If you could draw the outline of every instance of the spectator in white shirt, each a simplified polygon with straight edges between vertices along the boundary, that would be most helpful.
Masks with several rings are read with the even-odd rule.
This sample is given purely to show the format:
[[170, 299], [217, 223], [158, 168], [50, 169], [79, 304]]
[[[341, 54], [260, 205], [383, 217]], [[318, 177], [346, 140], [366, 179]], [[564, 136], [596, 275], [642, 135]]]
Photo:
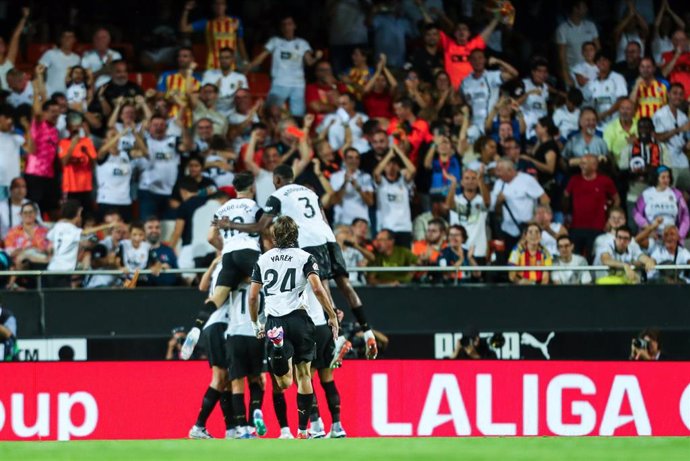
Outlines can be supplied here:
[[635, 268], [639, 266], [643, 267], [648, 272], [654, 270], [656, 264], [654, 260], [645, 254], [637, 247], [632, 246], [633, 235], [629, 227], [622, 226], [615, 230], [615, 239], [613, 245], [603, 252], [601, 256], [601, 262], [610, 268], [608, 276], [598, 279], [596, 284], [634, 284], [639, 283], [640, 279], [639, 275], [635, 272]]
[[557, 241], [560, 237], [568, 234], [567, 228], [558, 222], [553, 222], [553, 213], [550, 205], [546, 204], [540, 204], [535, 207], [534, 221], [541, 227], [541, 245], [548, 250], [549, 254], [554, 257], [559, 256]]
[[226, 117], [230, 117], [235, 110], [235, 96], [239, 89], [249, 89], [248, 81], [245, 75], [239, 72], [233, 71], [235, 64], [235, 51], [227, 46], [219, 50], [219, 59], [220, 69], [209, 69], [204, 73], [202, 81], [202, 86], [210, 83], [216, 86], [219, 90], [217, 105], [217, 110]]
[[627, 1], [628, 12], [617, 25], [614, 31], [614, 42], [616, 45], [616, 61], [619, 62], [625, 60], [626, 48], [630, 42], [634, 42], [639, 44], [641, 57], [645, 55], [645, 42], [649, 33], [649, 29], [647, 23], [637, 10], [633, 2]]
[[263, 51], [247, 65], [247, 69], [251, 69], [261, 64], [268, 56], [272, 54], [272, 67], [271, 71], [272, 81], [269, 97], [282, 103], [289, 100], [290, 112], [295, 116], [303, 116], [306, 110], [305, 99], [305, 88], [304, 63], [311, 67], [324, 56], [321, 50], [313, 52], [308, 42], [295, 36], [296, 25], [292, 16], [288, 15], [283, 17], [280, 21], [280, 37], [272, 37], [266, 44]]
[[570, 75], [570, 71], [576, 64], [582, 60], [581, 55], [582, 43], [590, 41], [595, 44], [598, 50], [600, 47], [597, 28], [591, 21], [585, 19], [588, 11], [586, 0], [576, 0], [572, 2], [567, 20], [558, 27], [556, 31], [556, 41], [558, 45], [560, 72], [561, 77], [565, 82], [567, 86], [573, 86], [574, 82]]
[[[568, 268], [573, 267], [587, 267], [588, 263], [584, 257], [573, 253], [574, 245], [567, 235], [562, 235], [557, 240], [557, 248], [560, 254], [558, 258], [554, 261], [553, 266], [560, 266]], [[582, 285], [592, 283], [592, 277], [590, 272], [586, 270], [564, 270], [560, 271], [555, 271], [551, 273], [551, 281], [556, 285]]]
[[[574, 87], [582, 91], [588, 82], [594, 80], [598, 76], [599, 70], [595, 62], [595, 58], [597, 50], [596, 46], [594, 42], [584, 42], [582, 45], [582, 56], [583, 60], [576, 64], [571, 70], [571, 75], [575, 84]], [[590, 104], [590, 100], [586, 100], [585, 104]]]
[[[680, 265], [684, 265], [690, 263], [690, 252], [681, 245], [681, 240], [679, 230], [674, 224], [665, 228], [663, 232], [661, 242], [656, 244], [650, 252], [650, 257], [659, 264]], [[688, 278], [687, 271], [678, 272], [678, 271], [652, 271], [647, 273], [648, 279], [659, 279], [674, 282], [681, 280], [685, 283], [690, 283], [690, 278]]]
[[565, 143], [571, 134], [579, 130], [580, 107], [583, 101], [583, 96], [580, 90], [576, 88], [571, 88], [567, 93], [565, 103], [556, 109], [553, 114], [552, 118], [554, 125], [558, 128], [560, 140]]
[[33, 104], [34, 93], [33, 84], [29, 79], [25, 72], [15, 68], [11, 68], [7, 73], [6, 77], [8, 88], [10, 93], [7, 97], [6, 102], [13, 107], [16, 108], [24, 104], [29, 105]]
[[331, 185], [335, 192], [333, 199], [335, 205], [334, 223], [339, 224], [350, 225], [357, 218], [363, 219], [369, 222], [369, 207], [374, 205], [374, 189], [371, 175], [360, 170], [360, 152], [353, 148], [344, 151], [344, 169], [333, 174], [330, 179]]
[[117, 51], [110, 49], [111, 37], [109, 31], [104, 28], [99, 28], [94, 33], [92, 41], [93, 49], [85, 52], [82, 58], [81, 63], [82, 67], [91, 71], [95, 80], [95, 88], [96, 90], [111, 80], [112, 62], [122, 59], [122, 55]]
[[690, 144], [687, 137], [690, 132], [690, 121], [682, 109], [685, 97], [685, 93], [682, 83], [672, 83], [668, 95], [668, 104], [656, 111], [652, 118], [654, 126], [656, 140], [665, 144], [667, 148], [671, 166], [675, 180], [675, 185], [682, 190], [688, 190], [690, 186], [689, 162], [686, 152]]
[[356, 111], [355, 107], [356, 103], [355, 97], [350, 93], [346, 93], [338, 96], [338, 109], [333, 113], [327, 115], [317, 129], [318, 134], [327, 129], [327, 134], [328, 142], [332, 149], [337, 151], [344, 147], [346, 140], [346, 128], [349, 127], [351, 135], [351, 146], [361, 152], [366, 152], [369, 148], [369, 142], [364, 136], [362, 129], [363, 124], [370, 119], [366, 114]]
[[22, 148], [33, 151], [33, 144], [28, 123], [24, 127], [24, 136], [13, 133], [13, 119], [14, 111], [9, 105], [2, 105], [0, 108], [0, 200], [4, 200], [9, 197], [10, 183], [16, 178], [20, 176], [20, 154]]
[[[27, 185], [24, 177], [17, 177], [12, 180], [10, 187], [9, 196], [7, 199], [0, 201], [0, 239], [4, 239], [11, 228], [21, 224], [21, 209], [23, 205], [30, 202], [27, 196]], [[40, 213], [40, 209], [37, 212], [37, 220], [41, 223]]]
[[491, 210], [501, 214], [501, 234], [505, 243], [506, 253], [510, 252], [520, 239], [522, 232], [522, 227], [532, 219], [536, 203], [548, 204], [550, 199], [534, 177], [525, 173], [517, 172], [515, 163], [508, 158], [502, 158], [497, 162], [495, 173], [498, 178], [491, 192]]
[[599, 126], [602, 130], [605, 125], [609, 122], [618, 109], [620, 100], [628, 96], [628, 89], [626, 80], [622, 75], [612, 70], [612, 59], [602, 51], [598, 51], [595, 60], [600, 73], [597, 78], [588, 82], [584, 89], [583, 94], [586, 100], [591, 100], [594, 108], [597, 112], [599, 121]]
[[80, 57], [72, 51], [76, 41], [76, 37], [74, 31], [70, 29], [62, 30], [59, 43], [59, 47], [48, 50], [42, 55], [38, 62], [46, 67], [46, 91], [49, 98], [56, 92], [65, 93], [66, 89], [66, 80], [67, 74], [70, 68], [80, 64]]

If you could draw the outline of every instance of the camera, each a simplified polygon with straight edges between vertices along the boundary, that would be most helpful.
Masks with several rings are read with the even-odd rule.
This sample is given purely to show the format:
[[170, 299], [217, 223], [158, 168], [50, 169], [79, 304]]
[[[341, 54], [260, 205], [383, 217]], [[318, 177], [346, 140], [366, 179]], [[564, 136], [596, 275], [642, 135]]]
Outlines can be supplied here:
[[642, 349], [647, 350], [649, 345], [649, 342], [643, 338], [639, 337], [638, 338], [634, 338], [632, 342], [633, 347], [637, 349]]
[[502, 333], [498, 332], [493, 334], [489, 341], [488, 341], [490, 346], [494, 349], [500, 349], [504, 346], [506, 341], [505, 338]]

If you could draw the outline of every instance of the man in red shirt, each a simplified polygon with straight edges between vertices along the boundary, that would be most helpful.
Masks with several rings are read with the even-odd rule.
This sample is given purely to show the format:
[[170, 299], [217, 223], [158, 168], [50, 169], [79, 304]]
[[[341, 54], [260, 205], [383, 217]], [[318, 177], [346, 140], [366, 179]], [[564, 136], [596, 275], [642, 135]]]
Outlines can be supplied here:
[[307, 112], [315, 115], [314, 127], [318, 126], [326, 115], [335, 111], [338, 107], [338, 97], [343, 93], [347, 93], [347, 87], [342, 83], [337, 81], [332, 71], [331, 66], [327, 61], [320, 61], [315, 68], [316, 81], [312, 83], [307, 84], [305, 92], [305, 99], [307, 107]]
[[[455, 25], [453, 29], [453, 34], [451, 38], [444, 32], [440, 30], [440, 45], [444, 53], [444, 63], [446, 72], [449, 74], [453, 88], [457, 90], [461, 84], [462, 80], [472, 72], [472, 68], [469, 62], [469, 56], [474, 49], [484, 49], [486, 46], [486, 41], [498, 25], [501, 20], [501, 15], [495, 15], [491, 22], [484, 28], [480, 34], [470, 39], [471, 32], [468, 24], [464, 22], [460, 22]], [[426, 23], [433, 23], [433, 19], [426, 10], [422, 2], [417, 2]], [[453, 24], [447, 17], [442, 16], [441, 19], [444, 23]]]
[[429, 126], [426, 121], [416, 117], [413, 111], [413, 101], [408, 98], [402, 98], [393, 104], [395, 116], [391, 121], [388, 127], [387, 133], [395, 138], [396, 144], [401, 146], [401, 150], [407, 153], [413, 164], [417, 164], [418, 155], [422, 144], [431, 142], [433, 138], [430, 132]]
[[598, 160], [596, 156], [591, 154], [586, 154], [580, 161], [581, 175], [572, 176], [564, 193], [564, 210], [571, 209], [572, 221], [569, 234], [578, 254], [592, 255], [592, 247], [595, 239], [604, 229], [606, 221], [606, 209], [611, 205], [620, 206], [620, 197], [613, 182], [609, 177], [597, 174]]
[[677, 30], [672, 37], [672, 43], [675, 50], [667, 52], [662, 55], [662, 75], [672, 83], [678, 83], [682, 84], [685, 90], [685, 94], [690, 94], [690, 44], [686, 33], [682, 30]]
[[80, 131], [83, 120], [81, 114], [74, 112], [68, 116], [67, 123], [70, 137], [60, 141], [58, 147], [58, 154], [63, 168], [62, 181], [62, 190], [67, 199], [73, 199], [78, 201], [85, 212], [93, 212], [93, 200], [92, 196], [93, 184], [93, 170], [95, 166], [97, 155], [92, 141], [88, 136], [80, 137]]

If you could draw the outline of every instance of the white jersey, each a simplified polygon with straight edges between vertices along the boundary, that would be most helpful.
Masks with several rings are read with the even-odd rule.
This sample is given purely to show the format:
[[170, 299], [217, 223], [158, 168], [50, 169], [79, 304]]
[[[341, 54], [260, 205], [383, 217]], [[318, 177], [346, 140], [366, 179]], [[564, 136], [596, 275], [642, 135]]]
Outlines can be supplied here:
[[[610, 109], [616, 102], [620, 98], [626, 97], [628, 94], [627, 84], [623, 76], [617, 72], [611, 71], [607, 78], [603, 79], [599, 78], [589, 81], [585, 87], [583, 92], [583, 96], [592, 102], [593, 106], [599, 114]], [[600, 126], [602, 126], [612, 119], [612, 115], [604, 120], [600, 120]]]
[[33, 105], [34, 91], [32, 82], [27, 82], [25, 88], [20, 92], [15, 92], [9, 89], [10, 93], [7, 97], [6, 102], [15, 108], [23, 104]]
[[[212, 313], [203, 328], [206, 329], [212, 325], [218, 323], [229, 323], [230, 307], [231, 297], [228, 297], [225, 302]], [[217, 283], [218, 276], [222, 269], [222, 263], [216, 264], [216, 266], [211, 276], [211, 280], [209, 292], [209, 297], [212, 297]], [[232, 296], [233, 298], [236, 292], [232, 292]], [[253, 329], [252, 334], [253, 336]]]
[[132, 173], [132, 163], [129, 156], [126, 152], [122, 151], [117, 155], [108, 154], [103, 162], [97, 164], [96, 170], [97, 182], [98, 186], [97, 193], [97, 202], [113, 205], [130, 205], [132, 202], [130, 193], [130, 189]]
[[[684, 112], [678, 109], [675, 116], [669, 105], [665, 105], [654, 113], [652, 118], [656, 133], [663, 133], [682, 126], [688, 122], [688, 117]], [[687, 133], [680, 132], [676, 134], [667, 140], [666, 144], [669, 154], [672, 168], [688, 168], [690, 164], [687, 157], [684, 152], [684, 147], [686, 143]]]
[[[549, 233], [545, 230], [542, 230], [541, 235], [541, 245], [546, 248], [550, 255], [555, 256], [560, 256], [557, 246], [557, 240]], [[550, 227], [551, 231], [557, 235], [560, 231], [562, 226], [561, 224], [556, 222], [551, 222]]]
[[308, 276], [313, 273], [319, 276], [319, 267], [312, 255], [298, 248], [290, 248], [284, 249], [274, 248], [260, 256], [254, 268], [251, 281], [262, 284], [265, 297], [265, 308], [267, 316], [280, 317], [300, 309], [307, 309], [300, 297], [308, 284]]
[[[234, 179], [234, 173], [231, 171], [227, 171], [218, 167], [210, 167], [212, 168], [207, 168], [203, 175], [213, 180], [217, 187], [231, 186]], [[206, 158], [206, 164], [217, 162], [222, 162], [227, 163], [227, 160], [220, 156], [214, 153], [210, 153]]]
[[385, 175], [382, 175], [380, 183], [376, 185], [377, 221], [379, 231], [382, 229], [388, 229], [394, 232], [412, 232], [412, 222], [410, 206], [410, 197], [412, 190], [412, 182], [406, 181], [402, 174], [397, 180], [392, 182], [387, 179]]
[[[122, 59], [122, 55], [117, 51], [110, 49], [109, 48], [103, 56], [102, 56], [95, 50], [86, 51], [83, 55], [81, 62], [82, 67], [90, 70], [95, 73], [102, 69], [107, 63]], [[101, 75], [96, 79], [95, 86], [96, 89], [103, 85], [111, 80], [109, 72]]]
[[292, 87], [305, 87], [304, 64], [304, 55], [312, 50], [308, 42], [300, 38], [296, 38], [289, 40], [279, 37], [273, 37], [265, 44], [265, 49], [272, 54], [272, 64], [271, 73], [273, 85]]
[[468, 239], [465, 243], [467, 247], [475, 246], [474, 256], [479, 257], [485, 257], [487, 254], [488, 243], [486, 222], [488, 217], [488, 209], [481, 194], [477, 194], [470, 200], [462, 193], [455, 196], [456, 211], [459, 219], [459, 224], [463, 226], [467, 233]]
[[299, 248], [319, 246], [336, 240], [332, 230], [324, 219], [321, 212], [319, 198], [314, 192], [303, 186], [295, 184], [290, 184], [280, 188], [269, 197], [264, 208], [266, 213], [276, 216], [284, 215], [289, 216], [296, 222], [299, 228]]
[[[136, 142], [136, 138], [133, 132], [130, 129], [128, 132], [122, 135], [118, 141], [117, 148], [119, 152], [126, 152], [128, 155], [135, 146]], [[120, 122], [116, 122], [114, 129], [119, 133], [125, 130], [125, 126]], [[134, 129], [137, 131], [141, 131], [141, 124], [137, 124]]]
[[81, 60], [79, 56], [75, 53], [64, 54], [63, 51], [57, 48], [53, 48], [45, 52], [38, 61], [46, 67], [46, 80], [45, 84], [48, 97], [52, 97], [55, 92], [65, 92], [66, 88], [65, 80], [69, 69], [74, 66], [79, 65]]
[[61, 221], [56, 223], [48, 233], [46, 238], [52, 243], [53, 253], [50, 263], [47, 268], [50, 271], [70, 271], [76, 268], [78, 258], [79, 246], [81, 240], [82, 230], [70, 222]]
[[142, 270], [146, 269], [149, 260], [150, 246], [149, 242], [141, 242], [138, 248], [134, 247], [130, 239], [120, 241], [119, 253], [123, 266], [130, 270], [132, 272], [138, 269]]
[[567, 140], [570, 134], [579, 130], [579, 125], [580, 109], [576, 108], [573, 112], [569, 111], [566, 105], [563, 105], [555, 110], [552, 116], [553, 123], [555, 124], [559, 131], [560, 137]]
[[[216, 211], [215, 216], [218, 220], [227, 217], [231, 222], [247, 224], [252, 224], [257, 222], [261, 215], [262, 211], [254, 200], [246, 198], [236, 198], [228, 201]], [[226, 254], [234, 251], [246, 249], [260, 251], [260, 238], [259, 234], [252, 234], [235, 230], [221, 230], [221, 235], [223, 239], [223, 246], [222, 253]]]
[[302, 295], [302, 301], [306, 307], [309, 315], [315, 326], [327, 325], [327, 317], [322, 305], [319, 301], [310, 285], [308, 285]]
[[534, 120], [534, 124], [540, 118], [547, 115], [547, 102], [549, 94], [547, 85], [545, 84], [538, 86], [534, 84], [531, 78], [524, 78], [523, 82], [526, 94], [534, 90], [539, 90], [539, 94], [530, 94], [523, 103], [522, 107], [525, 117], [528, 117]]
[[[589, 81], [595, 80], [598, 76], [599, 71], [597, 65], [588, 63], [586, 61], [582, 61], [573, 67], [572, 66], [570, 73], [576, 88], [582, 91], [586, 85]], [[577, 80], [576, 75], [580, 75], [586, 78], [588, 82], [585, 83], [584, 85], [579, 85]], [[585, 100], [585, 103], [589, 103], [589, 100]]]
[[180, 157], [176, 147], [176, 139], [170, 136], [166, 136], [161, 140], [154, 139], [150, 137], [147, 138], [147, 145], [149, 153], [149, 159], [143, 162], [144, 166], [144, 170], [140, 179], [139, 188], [154, 193], [162, 195], [171, 195], [178, 176], [178, 169], [180, 161]]
[[70, 106], [73, 104], [79, 104], [84, 109], [86, 109], [87, 93], [87, 87], [85, 83], [73, 83], [68, 86], [65, 94], [67, 101]]
[[661, 235], [665, 228], [671, 225], [675, 225], [679, 212], [678, 200], [672, 188], [667, 188], [663, 191], [659, 191], [654, 187], [650, 187], [643, 191], [641, 195], [644, 201], [644, 210], [646, 219], [651, 223], [657, 218], [661, 217], [663, 220], [662, 224], [659, 226], [658, 231]]
[[485, 125], [485, 121], [492, 107], [496, 104], [500, 91], [500, 87], [503, 83], [500, 70], [485, 70], [480, 77], [475, 77], [474, 73], [470, 73], [461, 83], [460, 89], [466, 100], [472, 109], [472, 123], [477, 126], [483, 128]]
[[[229, 323], [226, 332], [226, 336], [242, 336], [255, 337], [255, 333], [253, 328], [249, 311], [249, 283], [241, 283], [238, 288], [232, 292], [232, 302], [229, 306]], [[265, 314], [264, 310], [265, 298], [263, 293], [260, 293], [259, 300], [259, 306], [258, 319], [261, 324], [265, 324]]]
[[245, 75], [238, 72], [231, 71], [229, 74], [224, 76], [221, 70], [217, 69], [209, 69], [203, 74], [202, 86], [208, 84], [212, 84], [218, 87], [219, 94], [216, 106], [216, 110], [221, 113], [226, 117], [235, 111], [235, 95], [238, 90], [243, 88], [248, 90], [249, 86]]
[[[346, 170], [341, 170], [332, 174], [330, 180], [332, 188], [336, 191], [340, 190], [344, 184], [345, 190], [341, 203], [334, 206], [334, 222], [338, 224], [350, 225], [356, 219], [363, 219], [369, 223], [369, 207], [360, 194], [350, 181], [345, 185], [346, 174]], [[353, 179], [358, 183], [360, 189], [365, 192], [374, 192], [374, 187], [373, 180], [370, 174], [358, 169], [353, 175]]]

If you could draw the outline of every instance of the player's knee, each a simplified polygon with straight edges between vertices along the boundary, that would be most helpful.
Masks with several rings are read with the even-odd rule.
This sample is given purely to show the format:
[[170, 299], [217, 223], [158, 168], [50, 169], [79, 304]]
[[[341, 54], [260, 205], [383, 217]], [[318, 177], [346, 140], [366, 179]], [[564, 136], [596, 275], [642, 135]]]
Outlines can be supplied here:
[[232, 392], [235, 393], [244, 393], [244, 379], [234, 379], [231, 384]]
[[292, 379], [289, 375], [285, 375], [277, 378], [277, 383], [280, 388], [280, 389], [285, 390], [289, 388], [292, 384]]

